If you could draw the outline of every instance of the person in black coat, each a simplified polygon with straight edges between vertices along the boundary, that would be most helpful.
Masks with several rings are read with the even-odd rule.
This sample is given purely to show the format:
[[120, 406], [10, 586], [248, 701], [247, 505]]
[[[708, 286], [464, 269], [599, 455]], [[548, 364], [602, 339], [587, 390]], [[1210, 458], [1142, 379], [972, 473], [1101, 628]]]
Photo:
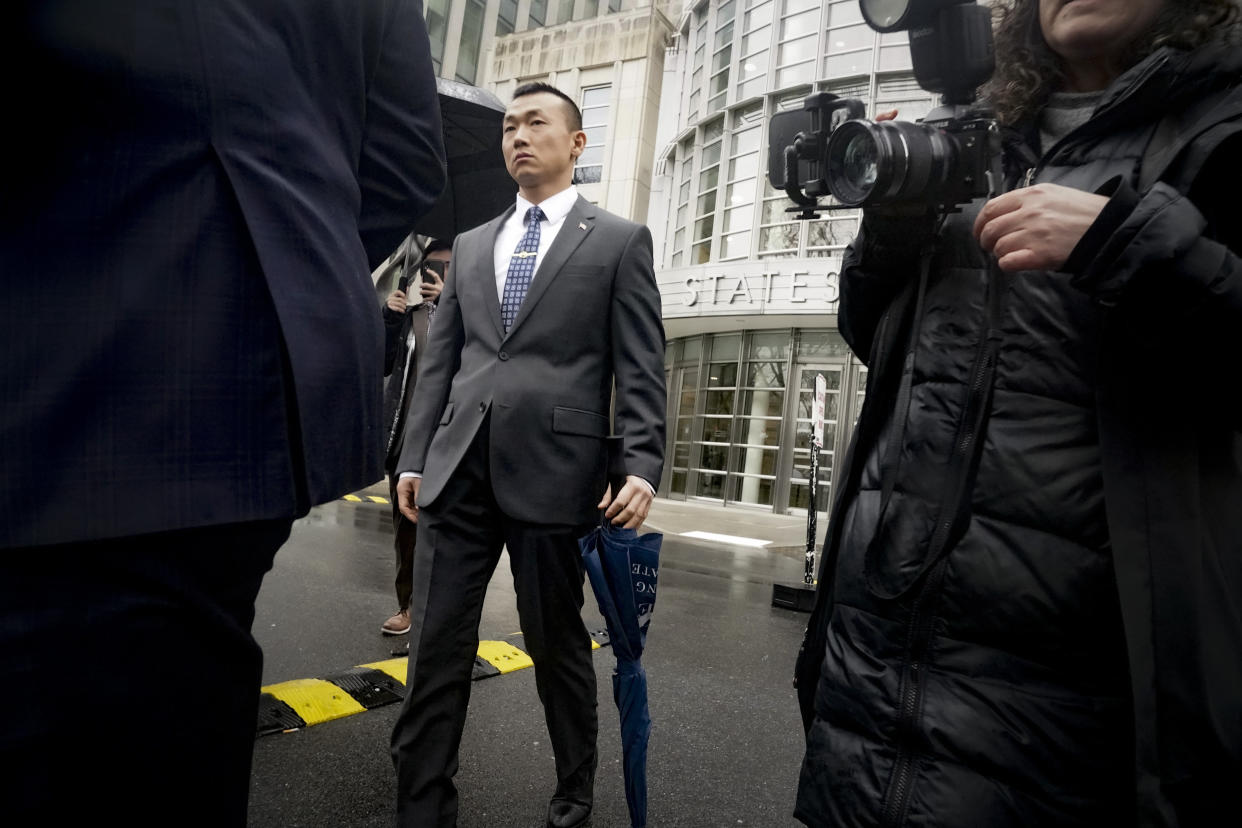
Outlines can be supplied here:
[[1233, 217], [1242, 155], [1242, 52], [1236, 45], [1237, 4], [1215, 0], [1018, 0], [1006, 3], [997, 32], [998, 72], [986, 91], [1003, 124], [1009, 191], [939, 222], [918, 204], [869, 209], [843, 264], [840, 328], [869, 368], [868, 394], [834, 508], [817, 599], [796, 673], [807, 738], [795, 814], [809, 826], [1207, 825], [1228, 807], [1242, 768], [1242, 389], [1242, 233]]
[[413, 0], [216, 0], [212, 2], [27, 0], [11, 5], [4, 49], [6, 100], [23, 118], [7, 144], [12, 162], [0, 204], [0, 647], [0, 799], [8, 823], [244, 826], [263, 657], [250, 631], [258, 588], [294, 521], [311, 507], [380, 480], [382, 332], [370, 274], [402, 240], [444, 186], [442, 128], [421, 5]]

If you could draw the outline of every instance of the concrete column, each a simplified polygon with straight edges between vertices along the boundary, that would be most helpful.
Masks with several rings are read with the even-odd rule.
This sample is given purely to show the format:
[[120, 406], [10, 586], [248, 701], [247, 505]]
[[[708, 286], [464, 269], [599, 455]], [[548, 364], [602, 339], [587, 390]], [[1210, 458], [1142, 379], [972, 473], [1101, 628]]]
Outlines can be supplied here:
[[451, 79], [455, 78], [457, 70], [457, 63], [460, 46], [460, 35], [463, 25], [465, 8], [467, 0], [454, 0], [450, 6], [447, 27], [447, 33], [440, 76]]
[[499, 0], [487, 0], [484, 13], [483, 29], [479, 54], [479, 66], [476, 73], [475, 85], [482, 85], [485, 79], [491, 76], [491, 67], [488, 63], [492, 53], [492, 48], [496, 39], [495, 33], [499, 9]]
[[519, 0], [517, 7], [517, 17], [515, 27], [515, 32], [519, 32], [526, 31], [529, 26], [529, 19], [531, 0]]
[[[758, 418], [766, 415], [770, 396], [775, 392], [754, 390], [752, 400], [748, 432], [743, 441], [750, 445], [765, 445], [764, 438], [767, 421]], [[765, 451], [746, 449], [744, 470], [745, 474], [761, 474]], [[757, 503], [761, 479], [753, 477], [745, 477], [742, 484], [741, 501], [747, 503]]]

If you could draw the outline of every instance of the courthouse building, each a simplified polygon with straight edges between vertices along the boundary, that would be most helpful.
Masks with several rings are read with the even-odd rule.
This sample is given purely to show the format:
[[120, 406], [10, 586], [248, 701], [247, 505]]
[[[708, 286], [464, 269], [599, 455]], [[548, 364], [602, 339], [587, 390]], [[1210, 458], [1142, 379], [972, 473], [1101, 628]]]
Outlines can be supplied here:
[[905, 34], [878, 35], [863, 22], [856, 0], [671, 0], [428, 0], [426, 11], [436, 69], [443, 76], [484, 86], [506, 101], [518, 84], [539, 79], [553, 83], [579, 101], [589, 142], [574, 180], [583, 196], [604, 208], [651, 226], [667, 336], [666, 369], [669, 392], [667, 461], [659, 496], [785, 513], [804, 513], [809, 504], [810, 422], [814, 377], [823, 373], [828, 385], [825, 442], [820, 458], [819, 510], [830, 502], [836, 459], [843, 454], [863, 396], [865, 368], [849, 351], [836, 329], [840, 256], [857, 229], [857, 211], [833, 211], [814, 221], [796, 221], [785, 211], [789, 200], [766, 181], [767, 124], [774, 113], [800, 106], [810, 92], [827, 91], [863, 100], [869, 111], [898, 109], [903, 120], [919, 118], [932, 108], [934, 99], [914, 82]]
[[648, 222], [657, 236], [657, 269], [669, 342], [666, 359], [670, 394], [668, 467], [660, 495], [783, 512], [804, 512], [809, 503], [810, 439], [814, 377], [823, 373], [828, 389], [817, 498], [820, 511], [830, 502], [836, 460], [843, 455], [862, 400], [866, 369], [849, 351], [835, 327], [841, 252], [857, 230], [857, 211], [832, 211], [813, 221], [796, 221], [786, 211], [790, 201], [767, 182], [767, 124], [775, 112], [801, 107], [806, 95], [819, 90], [862, 99], [869, 113], [896, 108], [904, 119], [920, 118], [933, 107], [933, 98], [914, 83], [905, 33], [878, 35], [863, 22], [857, 0], [706, 0], [687, 7], [679, 17], [676, 45], [666, 60], [660, 147]]

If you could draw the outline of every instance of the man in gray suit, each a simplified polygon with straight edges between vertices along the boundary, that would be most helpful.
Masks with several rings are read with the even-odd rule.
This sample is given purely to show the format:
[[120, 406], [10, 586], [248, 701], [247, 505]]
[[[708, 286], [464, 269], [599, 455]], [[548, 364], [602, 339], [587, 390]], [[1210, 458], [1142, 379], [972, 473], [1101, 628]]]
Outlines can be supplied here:
[[[645, 518], [662, 469], [666, 394], [663, 371], [664, 334], [648, 229], [596, 208], [572, 189], [573, 166], [586, 144], [578, 109], [566, 95], [544, 83], [518, 87], [504, 119], [504, 152], [509, 172], [520, 185], [516, 206], [494, 220], [459, 237], [437, 315], [428, 362], [408, 419], [397, 493], [402, 511], [421, 528], [414, 569], [408, 693], [391, 742], [398, 778], [398, 823], [403, 826], [454, 826], [459, 803], [452, 779], [466, 713], [484, 592], [504, 546], [509, 552], [520, 618], [555, 754], [557, 786], [548, 810], [548, 826], [583, 826], [590, 816], [596, 756], [596, 691], [589, 636], [582, 621], [583, 573], [576, 541], [604, 514], [615, 524], [638, 528]], [[611, 428], [620, 446], [612, 468], [607, 468], [605, 444]], [[607, 474], [626, 477], [619, 493], [607, 486]]]

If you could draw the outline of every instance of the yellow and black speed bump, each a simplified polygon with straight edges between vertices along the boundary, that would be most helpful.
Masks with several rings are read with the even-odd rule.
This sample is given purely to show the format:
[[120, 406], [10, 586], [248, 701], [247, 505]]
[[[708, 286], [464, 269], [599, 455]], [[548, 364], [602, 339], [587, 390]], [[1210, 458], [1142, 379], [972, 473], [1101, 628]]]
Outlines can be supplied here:
[[[404, 698], [408, 657], [398, 657], [379, 662], [361, 665], [320, 678], [286, 681], [261, 688], [257, 735], [265, 735], [295, 730], [400, 701]], [[480, 641], [472, 674], [473, 681], [488, 678], [533, 666], [530, 657], [514, 643], [522, 638], [517, 634], [500, 641]], [[591, 632], [593, 650], [609, 643], [607, 632]]]
[[339, 499], [353, 503], [362, 503], [369, 502], [384, 505], [389, 505], [390, 501], [386, 498], [372, 495], [366, 495], [346, 494]]

